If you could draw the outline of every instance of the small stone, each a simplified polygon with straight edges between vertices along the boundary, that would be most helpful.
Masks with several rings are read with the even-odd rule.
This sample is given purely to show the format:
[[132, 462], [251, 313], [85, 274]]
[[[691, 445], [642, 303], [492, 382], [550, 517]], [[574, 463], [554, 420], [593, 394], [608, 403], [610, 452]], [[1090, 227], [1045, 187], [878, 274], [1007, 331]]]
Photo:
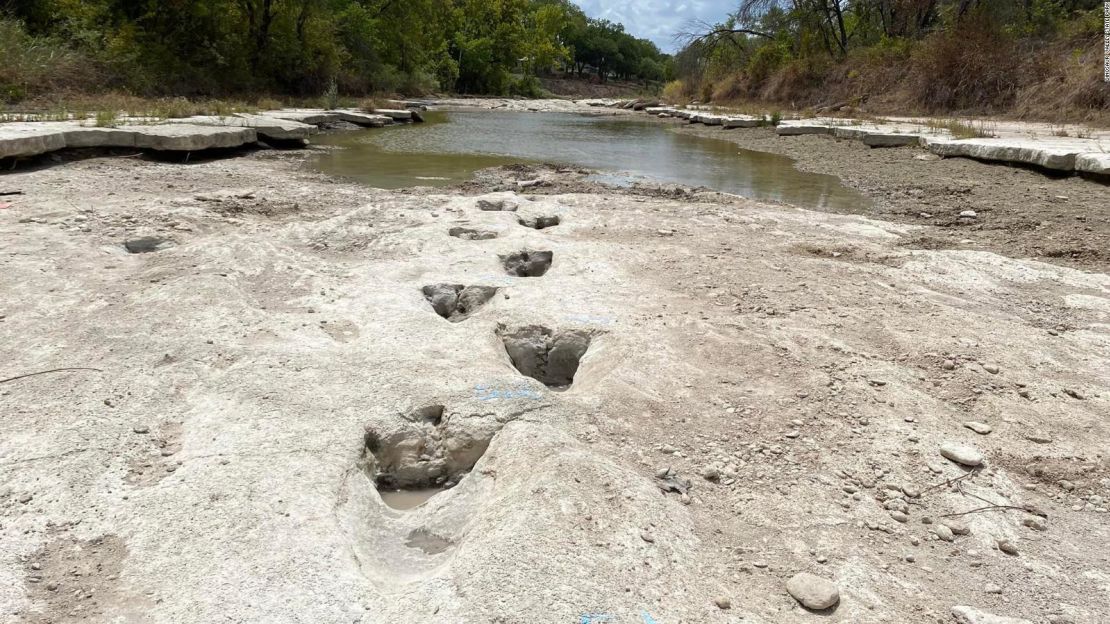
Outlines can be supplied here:
[[722, 598], [717, 598], [714, 602], [717, 607], [722, 610], [727, 610], [731, 608], [731, 602], [728, 598], [720, 597]]
[[28, 503], [33, 500], [33, 495], [28, 493], [23, 495], [18, 498], [18, 503], [24, 504]]
[[1019, 618], [1003, 617], [980, 611], [968, 606], [953, 606], [952, 613], [956, 620], [960, 624], [1033, 624], [1030, 620]]
[[1002, 594], [1002, 588], [997, 585], [992, 583], [988, 583], [984, 588], [984, 591], [989, 594]]
[[643, 541], [650, 543], [654, 543], [655, 539], [653, 535], [645, 529], [646, 530], [641, 530], [640, 535]]
[[1002, 539], [1004, 540], [998, 540], [997, 545], [998, 549], [1004, 553], [1010, 555], [1016, 556], [1018, 554], [1018, 550], [1015, 545], [1008, 540]]
[[940, 450], [940, 454], [947, 459], [959, 464], [970, 467], [975, 467], [981, 465], [983, 461], [982, 455], [975, 449], [968, 446], [955, 443], [945, 443]]
[[986, 435], [992, 432], [992, 427], [988, 424], [976, 421], [970, 421], [963, 423], [963, 426], [981, 435]]
[[958, 520], [950, 518], [946, 518], [939, 521], [940, 525], [947, 527], [954, 535], [970, 535], [971, 531], [969, 527], [964, 523]]
[[932, 525], [931, 532], [943, 541], [950, 542], [954, 541], [954, 532], [947, 526], [943, 524]]
[[962, 218], [973, 219], [977, 217], [976, 211], [972, 210], [964, 210], [959, 213], [959, 217]]
[[956, 366], [955, 362], [951, 359], [947, 359], [942, 362], [942, 368], [945, 370], [954, 370]]
[[912, 484], [905, 484], [901, 486], [901, 490], [907, 497], [912, 498], [919, 498], [921, 495], [921, 490], [916, 486]]
[[1040, 444], [1047, 444], [1052, 442], [1051, 436], [1043, 432], [1038, 432], [1031, 433], [1024, 435], [1026, 439], [1032, 442]]
[[997, 374], [1000, 372], [1000, 368], [994, 364], [987, 364], [982, 367], [989, 373], [992, 374]]
[[711, 481], [718, 481], [720, 478], [720, 471], [715, 467], [708, 467], [702, 471], [702, 475], [706, 480]]
[[125, 241], [124, 246], [129, 253], [136, 254], [156, 252], [169, 248], [173, 246], [173, 242], [169, 240], [155, 237], [144, 237]]
[[800, 603], [806, 608], [819, 611], [830, 608], [839, 602], [839, 591], [837, 586], [832, 582], [812, 574], [803, 572], [795, 575], [786, 582], [786, 590]]
[[1046, 522], [1041, 517], [1027, 517], [1022, 520], [1022, 524], [1027, 527], [1039, 531], [1043, 531], [1047, 530]]
[[898, 522], [905, 523], [909, 521], [909, 517], [905, 512], [895, 510], [890, 513], [891, 517]]
[[145, 434], [149, 433], [149, 427], [145, 425], [135, 425], [133, 428], [133, 432], [137, 434]]

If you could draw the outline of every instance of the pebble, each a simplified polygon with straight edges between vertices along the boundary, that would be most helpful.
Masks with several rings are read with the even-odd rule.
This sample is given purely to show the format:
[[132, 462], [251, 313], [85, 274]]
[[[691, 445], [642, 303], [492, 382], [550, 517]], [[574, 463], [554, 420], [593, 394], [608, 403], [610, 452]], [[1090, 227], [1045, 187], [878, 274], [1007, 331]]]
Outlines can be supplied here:
[[940, 525], [946, 527], [955, 535], [969, 535], [971, 532], [970, 528], [964, 523], [958, 520], [949, 518], [939, 520]]
[[839, 591], [837, 585], [830, 581], [809, 573], [802, 572], [793, 576], [786, 584], [786, 588], [790, 595], [805, 607], [814, 610], [825, 610], [839, 603]]
[[1027, 517], [1022, 520], [1022, 524], [1027, 527], [1039, 531], [1043, 531], [1047, 530], [1047, 526], [1044, 520], [1038, 517]]
[[976, 421], [970, 421], [963, 423], [963, 426], [981, 435], [986, 435], [992, 432], [992, 427], [988, 424]]
[[959, 217], [964, 218], [977, 218], [977, 213], [973, 210], [964, 210], [959, 213]]
[[992, 374], [997, 374], [1000, 372], [1000, 368], [994, 364], [987, 364], [982, 367], [988, 372]]
[[955, 537], [954, 533], [949, 527], [943, 524], [937, 524], [931, 527], [931, 532], [934, 534], [940, 539], [947, 542], [953, 542]]
[[947, 359], [942, 362], [942, 368], [945, 370], [954, 370], [956, 366], [955, 361]]
[[940, 450], [940, 454], [947, 459], [962, 465], [972, 467], [978, 466], [982, 464], [983, 458], [979, 451], [971, 447], [955, 443], [945, 443]]
[[145, 434], [149, 433], [149, 427], [145, 425], [135, 425], [133, 428], [133, 432], [137, 434]]
[[959, 624], [1033, 624], [1030, 620], [1019, 618], [1015, 618], [999, 616], [978, 610], [968, 606], [954, 606], [951, 613]]
[[1002, 539], [1004, 540], [998, 540], [997, 545], [998, 549], [1004, 553], [1010, 555], [1018, 555], [1018, 550], [1015, 545], [1008, 540]]
[[984, 587], [984, 591], [989, 594], [1002, 594], [1002, 588], [994, 583], [989, 583]]
[[1025, 435], [1026, 439], [1032, 442], [1040, 444], [1047, 444], [1052, 442], [1051, 436], [1045, 433], [1041, 432], [1034, 432]]
[[905, 523], [909, 521], [909, 516], [905, 513], [901, 511], [891, 511], [891, 517], [898, 522]]
[[640, 533], [642, 540], [649, 543], [654, 543], [655, 539], [653, 535], [646, 530], [642, 530]]
[[18, 502], [22, 504], [24, 504], [29, 503], [32, 499], [33, 501], [33, 495], [31, 494], [25, 494], [20, 497], [19, 496]]
[[729, 599], [721, 597], [722, 598], [717, 598], [714, 602], [717, 607], [722, 610], [727, 610], [731, 608], [731, 602]]

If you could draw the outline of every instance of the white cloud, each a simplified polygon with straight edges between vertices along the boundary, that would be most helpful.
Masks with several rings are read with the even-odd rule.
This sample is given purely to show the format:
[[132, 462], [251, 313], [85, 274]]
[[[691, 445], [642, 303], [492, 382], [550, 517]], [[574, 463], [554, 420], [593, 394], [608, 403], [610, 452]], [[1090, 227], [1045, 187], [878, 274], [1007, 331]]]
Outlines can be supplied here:
[[638, 37], [650, 39], [665, 51], [672, 52], [677, 48], [673, 36], [691, 21], [700, 21], [712, 23], [722, 20], [736, 8], [737, 0], [577, 0], [580, 7], [590, 16], [624, 24], [626, 31]]

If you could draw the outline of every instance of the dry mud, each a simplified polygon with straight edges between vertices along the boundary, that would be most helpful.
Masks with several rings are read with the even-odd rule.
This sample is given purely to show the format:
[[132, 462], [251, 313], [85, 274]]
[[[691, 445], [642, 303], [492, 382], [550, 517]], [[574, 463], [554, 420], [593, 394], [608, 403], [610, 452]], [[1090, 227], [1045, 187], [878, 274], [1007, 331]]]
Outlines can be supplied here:
[[[1106, 273], [1110, 266], [1110, 179], [1088, 179], [1077, 175], [961, 158], [938, 158], [921, 147], [871, 148], [857, 141], [815, 135], [782, 137], [769, 128], [735, 129], [689, 125], [679, 121], [658, 120], [678, 127], [680, 132], [731, 141], [744, 148], [781, 154], [794, 158], [798, 169], [834, 175], [872, 199], [874, 204], [851, 213], [932, 228], [906, 245], [918, 248], [987, 250], [1013, 257], [1022, 257]], [[960, 217], [966, 210], [975, 212], [974, 218]]]
[[[1038, 622], [1098, 624], [1110, 614], [1110, 477], [1106, 462], [1110, 399], [1110, 276], [983, 251], [911, 249], [906, 242], [936, 233], [930, 227], [823, 213], [680, 189], [601, 190], [572, 171], [502, 168], [459, 190], [376, 191], [306, 172], [297, 154], [260, 151], [237, 159], [188, 164], [97, 158], [6, 174], [3, 188], [23, 191], [0, 216], [0, 622], [635, 623], [954, 622], [953, 606]], [[830, 612], [807, 612], [785, 589], [799, 571], [835, 582], [841, 600]], [[377, 488], [448, 488], [409, 512], [384, 505]], [[552, 253], [542, 275], [520, 276], [504, 259], [527, 250]], [[940, 455], [945, 444], [971, 446], [983, 463], [971, 470]], [[458, 296], [472, 286], [491, 297], [458, 313]], [[548, 183], [529, 195], [505, 189], [538, 177]], [[481, 210], [477, 200], [511, 203], [518, 210]], [[537, 230], [528, 220], [556, 216], [559, 224]], [[64, 367], [94, 367], [13, 379], [9, 377]]]

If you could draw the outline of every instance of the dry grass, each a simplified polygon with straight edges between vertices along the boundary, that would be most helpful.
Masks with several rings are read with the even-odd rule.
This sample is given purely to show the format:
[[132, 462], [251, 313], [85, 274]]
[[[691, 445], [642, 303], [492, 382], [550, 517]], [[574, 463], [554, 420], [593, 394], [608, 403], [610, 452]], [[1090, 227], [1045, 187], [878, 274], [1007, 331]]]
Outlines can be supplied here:
[[101, 119], [122, 120], [141, 120], [146, 119], [163, 120], [184, 118], [199, 115], [226, 116], [237, 113], [249, 113], [285, 107], [284, 102], [264, 96], [253, 101], [216, 99], [160, 98], [146, 98], [120, 93], [106, 93], [97, 95], [77, 94], [36, 98], [0, 111], [0, 122], [33, 120], [52, 121], [96, 119], [99, 123]]
[[[737, 101], [758, 102], [763, 109], [778, 107], [791, 111], [808, 111], [838, 103], [847, 103], [852, 110], [826, 114], [865, 118], [870, 114], [958, 117], [990, 115], [1056, 123], [1079, 122], [1098, 127], [1110, 127], [1110, 89], [1102, 79], [1101, 20], [1068, 22], [1058, 33], [1042, 38], [1016, 38], [986, 17], [968, 18], [952, 30], [938, 30], [920, 41], [899, 40], [852, 50], [846, 58], [836, 63], [823, 59], [790, 59], [758, 76], [741, 69], [732, 74], [715, 76], [710, 85], [671, 83], [664, 92], [671, 101], [687, 101], [710, 92], [714, 102], [733, 106]], [[954, 127], [954, 134], [980, 136], [990, 129]]]
[[925, 123], [931, 130], [948, 132], [954, 138], [960, 139], [979, 138], [987, 138], [996, 136], [992, 124], [983, 120], [964, 120], [949, 118], [947, 119], [930, 119]]

